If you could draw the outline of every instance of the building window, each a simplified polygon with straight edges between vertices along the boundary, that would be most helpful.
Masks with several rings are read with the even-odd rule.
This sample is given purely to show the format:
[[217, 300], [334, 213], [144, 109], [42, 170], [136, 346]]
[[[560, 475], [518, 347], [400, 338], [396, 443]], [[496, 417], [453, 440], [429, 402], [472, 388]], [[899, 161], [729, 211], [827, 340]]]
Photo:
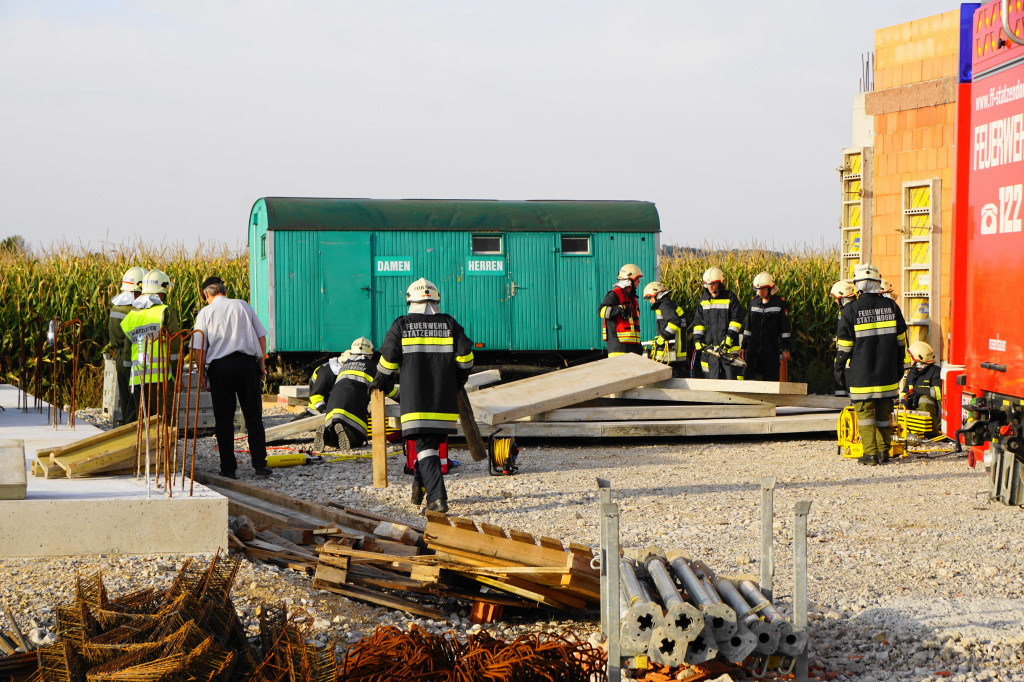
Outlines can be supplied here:
[[261, 236], [260, 243], [260, 251], [261, 259], [267, 259], [267, 235], [265, 234]]
[[563, 255], [591, 255], [590, 236], [571, 236], [563, 235], [561, 238], [561, 251]]
[[472, 254], [502, 254], [502, 235], [472, 235]]

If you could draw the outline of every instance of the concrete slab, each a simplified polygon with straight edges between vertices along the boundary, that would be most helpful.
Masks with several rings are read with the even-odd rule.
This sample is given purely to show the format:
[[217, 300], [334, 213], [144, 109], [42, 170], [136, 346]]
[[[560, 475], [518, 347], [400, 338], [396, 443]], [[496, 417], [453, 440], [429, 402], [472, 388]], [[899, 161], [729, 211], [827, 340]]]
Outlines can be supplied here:
[[24, 445], [21, 440], [10, 439], [8, 440], [0, 440], [0, 500], [19, 500], [25, 498], [27, 487], [27, 472], [24, 464], [25, 460]]
[[[0, 557], [18, 557], [93, 554], [208, 553], [227, 546], [227, 499], [199, 484], [195, 484], [192, 498], [184, 491], [175, 489], [171, 498], [153, 484], [147, 489], [146, 481], [129, 476], [46, 479], [28, 475], [25, 499], [0, 501]], [[80, 421], [73, 430], [67, 425], [67, 415], [63, 415], [63, 424], [54, 429], [48, 422], [46, 409], [24, 412], [18, 408], [19, 389], [8, 385], [0, 385], [0, 403], [5, 409], [0, 415], [0, 440], [18, 439], [25, 442], [24, 466], [27, 472], [38, 448], [59, 447], [100, 432], [97, 428]]]

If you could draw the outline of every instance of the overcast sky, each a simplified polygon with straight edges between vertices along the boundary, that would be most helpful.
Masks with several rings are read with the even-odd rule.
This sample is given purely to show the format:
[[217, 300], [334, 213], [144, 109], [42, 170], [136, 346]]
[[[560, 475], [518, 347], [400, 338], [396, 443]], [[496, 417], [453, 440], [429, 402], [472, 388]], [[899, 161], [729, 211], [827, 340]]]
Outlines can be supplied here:
[[0, 238], [19, 233], [36, 247], [64, 241], [98, 247], [138, 234], [157, 242], [244, 244], [249, 209], [260, 196], [407, 198], [630, 199], [654, 201], [661, 215], [664, 243], [775, 246], [832, 244], [838, 242], [839, 190], [835, 168], [851, 138], [851, 106], [861, 72], [861, 55], [872, 49], [875, 29], [959, 8], [959, 3], [932, 0], [788, 1], [592, 0], [282, 1], [174, 0], [0, 0]]

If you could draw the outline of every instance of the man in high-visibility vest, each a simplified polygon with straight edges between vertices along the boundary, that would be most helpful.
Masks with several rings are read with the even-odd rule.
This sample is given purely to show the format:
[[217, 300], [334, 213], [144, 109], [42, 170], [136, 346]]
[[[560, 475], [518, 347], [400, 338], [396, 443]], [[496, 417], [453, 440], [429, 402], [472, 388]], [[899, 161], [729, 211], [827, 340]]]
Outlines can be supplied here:
[[[147, 414], [153, 414], [158, 404], [156, 392], [145, 390], [152, 386], [172, 380], [173, 363], [177, 360], [177, 354], [171, 355], [159, 337], [162, 328], [172, 335], [180, 332], [180, 320], [176, 310], [166, 304], [166, 300], [171, 284], [169, 277], [162, 271], [156, 269], [148, 271], [142, 281], [142, 293], [133, 303], [132, 309], [121, 322], [121, 328], [131, 344], [129, 383], [138, 408], [145, 401]], [[137, 418], [137, 413], [130, 416], [132, 422]]]
[[141, 295], [142, 285], [146, 270], [140, 267], [131, 267], [123, 274], [120, 287], [120, 293], [111, 300], [111, 309], [108, 320], [108, 339], [114, 359], [120, 417], [114, 420], [114, 427], [135, 421], [138, 407], [132, 403], [134, 399], [129, 381], [131, 362], [131, 344], [121, 326], [121, 322], [133, 310], [132, 303]]
[[643, 350], [640, 334], [640, 316], [638, 298], [638, 286], [643, 273], [636, 264], [626, 264], [619, 270], [617, 282], [607, 294], [598, 309], [598, 313], [602, 320], [602, 339], [607, 342], [608, 356], [612, 357], [629, 353], [642, 354]]

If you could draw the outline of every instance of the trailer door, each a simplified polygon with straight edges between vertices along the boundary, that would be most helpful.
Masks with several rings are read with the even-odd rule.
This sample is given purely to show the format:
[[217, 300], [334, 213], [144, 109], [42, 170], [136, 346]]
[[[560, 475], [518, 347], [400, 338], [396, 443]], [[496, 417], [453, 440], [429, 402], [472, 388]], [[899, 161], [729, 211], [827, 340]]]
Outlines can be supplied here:
[[361, 336], [373, 339], [371, 306], [370, 253], [370, 232], [352, 232], [331, 234], [325, 233], [320, 242], [319, 253], [321, 277], [321, 344], [320, 351], [340, 352], [350, 347], [353, 340]]
[[[555, 300], [561, 296], [572, 296], [576, 291], [557, 291], [559, 284], [555, 279], [554, 259], [556, 233], [513, 233], [506, 236], [508, 245], [508, 295], [512, 346], [513, 350], [544, 350], [559, 349], [558, 321], [556, 315]], [[572, 287], [572, 283], [562, 283], [561, 286]]]

